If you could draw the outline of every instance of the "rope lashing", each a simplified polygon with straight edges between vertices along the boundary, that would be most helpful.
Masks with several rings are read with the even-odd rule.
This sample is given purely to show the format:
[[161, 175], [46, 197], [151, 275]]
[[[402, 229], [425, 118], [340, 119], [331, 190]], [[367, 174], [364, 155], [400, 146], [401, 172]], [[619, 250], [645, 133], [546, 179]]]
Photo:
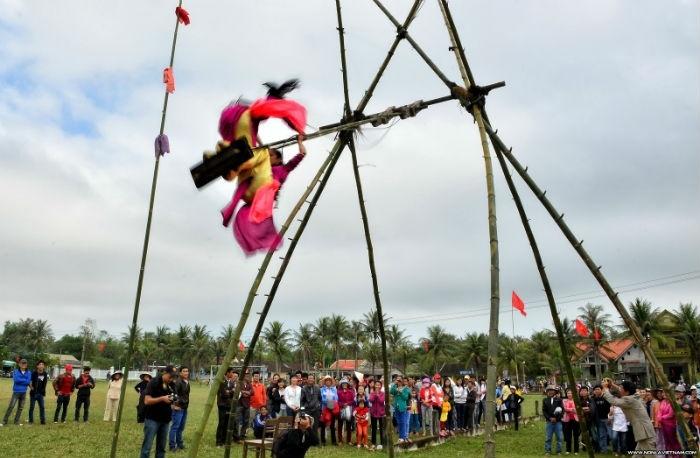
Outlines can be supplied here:
[[166, 86], [166, 91], [170, 94], [175, 93], [175, 79], [172, 67], [168, 67], [163, 70], [163, 82]]
[[165, 154], [170, 152], [169, 137], [165, 134], [161, 134], [156, 137], [154, 144], [155, 154], [156, 157], [161, 156]]
[[473, 107], [476, 106], [483, 108], [485, 104], [485, 100], [490, 91], [497, 88], [503, 87], [507, 84], [503, 81], [484, 86], [473, 85], [466, 89], [463, 87], [456, 84], [452, 86], [451, 91], [454, 97], [458, 98], [462, 104], [469, 113], [473, 114]]
[[175, 13], [180, 23], [185, 25], [185, 26], [190, 24], [190, 22], [189, 13], [183, 8], [179, 6], [175, 8]]

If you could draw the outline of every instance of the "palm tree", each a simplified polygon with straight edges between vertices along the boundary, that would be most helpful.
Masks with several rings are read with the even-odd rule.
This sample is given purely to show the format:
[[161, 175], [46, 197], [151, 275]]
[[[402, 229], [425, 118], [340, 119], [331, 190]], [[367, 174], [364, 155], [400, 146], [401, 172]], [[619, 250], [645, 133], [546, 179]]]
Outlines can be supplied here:
[[233, 325], [230, 324], [222, 328], [222, 330], [219, 336], [216, 340], [214, 344], [214, 349], [216, 365], [221, 365], [221, 358], [225, 355], [229, 342], [232, 340], [235, 333], [235, 329]]
[[170, 336], [173, 342], [173, 347], [177, 350], [172, 355], [182, 364], [187, 364], [192, 351], [192, 330], [190, 326], [186, 325], [180, 325], [175, 333]]
[[501, 333], [499, 337], [498, 362], [497, 369], [500, 373], [503, 369], [507, 369], [510, 375], [514, 366], [517, 368], [517, 347], [516, 349], [517, 341], [506, 334]]
[[272, 353], [275, 356], [276, 372], [279, 372], [283, 359], [287, 353], [287, 348], [291, 335], [290, 331], [283, 328], [284, 326], [282, 322], [278, 321], [272, 321], [263, 332], [263, 337], [268, 344]]
[[326, 368], [325, 352], [328, 339], [330, 324], [330, 317], [320, 317], [316, 322], [313, 327], [317, 335], [316, 345], [318, 352], [317, 352], [320, 357], [321, 366]]
[[404, 330], [400, 329], [398, 325], [394, 324], [388, 327], [386, 335], [387, 343], [389, 347], [389, 351], [392, 356], [392, 361], [390, 361], [390, 369], [393, 365], [393, 360], [396, 355], [398, 348], [407, 341], [407, 337], [404, 334]]
[[434, 371], [438, 373], [438, 364], [446, 362], [449, 358], [456, 346], [456, 339], [454, 335], [448, 333], [439, 325], [429, 326], [427, 330], [429, 336], [425, 339], [429, 341], [429, 349], [426, 356], [431, 363]]
[[374, 341], [367, 340], [363, 342], [362, 350], [363, 358], [371, 365], [372, 369], [372, 375], [376, 375], [375, 366], [376, 368], [376, 363], [380, 361], [382, 357], [382, 353], [380, 344]]
[[198, 380], [200, 371], [203, 364], [209, 362], [212, 354], [213, 348], [211, 336], [205, 325], [195, 325], [192, 331], [191, 338], [191, 354], [192, 368], [196, 375], [195, 376]]
[[394, 351], [394, 356], [397, 360], [401, 362], [401, 365], [403, 373], [406, 374], [409, 361], [413, 359], [413, 357], [416, 353], [416, 348], [406, 339], [399, 344]]
[[39, 320], [34, 321], [32, 326], [28, 335], [29, 346], [34, 349], [34, 353], [35, 355], [43, 353], [47, 351], [49, 346], [53, 340], [53, 335], [51, 327], [47, 320], [37, 319]]
[[700, 315], [697, 308], [691, 303], [681, 303], [678, 310], [675, 314], [679, 321], [681, 328], [681, 338], [689, 349], [690, 353], [691, 361], [689, 365], [689, 373], [690, 381], [694, 380], [700, 364]]
[[[667, 338], [661, 330], [659, 324], [658, 317], [660, 312], [658, 308], [653, 308], [652, 303], [646, 300], [640, 298], [636, 298], [629, 305], [630, 314], [633, 320], [639, 328], [643, 337], [648, 343], [653, 339], [662, 344], [666, 344]], [[627, 337], [632, 337], [631, 331], [623, 324], [618, 326], [622, 331], [622, 336]], [[645, 362], [647, 385], [651, 384], [649, 365], [648, 361]]]
[[168, 326], [157, 326], [155, 333], [155, 342], [158, 349], [158, 354], [159, 358], [164, 362], [170, 363], [170, 358], [171, 352], [169, 344], [170, 338], [170, 334]]
[[361, 349], [360, 342], [364, 338], [363, 333], [365, 329], [364, 323], [360, 321], [352, 320], [350, 324], [349, 332], [352, 339], [349, 343], [347, 350], [353, 354], [353, 360], [354, 370], [357, 371], [357, 365], [358, 355]]
[[462, 350], [464, 355], [466, 356], [465, 367], [467, 367], [471, 364], [473, 364], [477, 373], [481, 373], [482, 365], [486, 362], [488, 342], [487, 334], [479, 333], [468, 333], [462, 343]]
[[602, 376], [600, 354], [600, 348], [605, 346], [607, 340], [605, 336], [610, 334], [611, 315], [603, 312], [603, 306], [589, 303], [578, 309], [582, 314], [580, 318], [587, 326], [590, 331], [595, 335], [597, 330], [600, 338], [593, 337], [592, 341], [595, 361], [595, 365], [596, 377], [600, 380]]
[[327, 338], [332, 347], [333, 348], [336, 362], [336, 374], [339, 378], [340, 372], [340, 366], [339, 361], [340, 353], [340, 349], [349, 332], [349, 325], [346, 319], [341, 315], [333, 314], [330, 318]]
[[308, 324], [300, 324], [298, 330], [294, 332], [293, 339], [298, 352], [302, 355], [302, 370], [308, 370], [309, 366], [308, 362], [310, 361], [315, 341], [314, 330], [312, 325], [307, 323]]

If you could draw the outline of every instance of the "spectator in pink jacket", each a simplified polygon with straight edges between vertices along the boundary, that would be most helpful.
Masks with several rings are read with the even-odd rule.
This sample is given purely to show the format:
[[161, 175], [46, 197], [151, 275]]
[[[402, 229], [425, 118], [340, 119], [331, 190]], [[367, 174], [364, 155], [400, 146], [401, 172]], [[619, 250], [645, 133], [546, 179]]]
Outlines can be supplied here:
[[662, 399], [659, 406], [656, 421], [663, 435], [664, 441], [664, 448], [668, 451], [680, 451], [681, 449], [676, 433], [676, 424], [675, 413], [671, 404], [668, 400], [665, 392], [662, 392]]
[[566, 389], [566, 397], [563, 401], [564, 414], [562, 419], [564, 436], [566, 447], [566, 453], [568, 454], [572, 452], [572, 443], [573, 445], [573, 451], [576, 455], [579, 450], [579, 444], [580, 428], [578, 415], [577, 415], [575, 403], [573, 399], [573, 393], [572, 389]]
[[[381, 381], [375, 381], [371, 387], [369, 396], [371, 423], [371, 441], [374, 448], [381, 450], [385, 444], [385, 395]], [[377, 439], [377, 431], [379, 428], [380, 438], [378, 443]]]

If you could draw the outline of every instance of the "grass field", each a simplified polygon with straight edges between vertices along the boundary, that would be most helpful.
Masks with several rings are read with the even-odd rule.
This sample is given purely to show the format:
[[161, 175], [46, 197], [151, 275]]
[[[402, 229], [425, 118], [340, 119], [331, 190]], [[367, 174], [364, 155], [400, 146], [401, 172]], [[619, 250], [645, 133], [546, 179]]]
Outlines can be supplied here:
[[[0, 456], [10, 456], [14, 458], [35, 457], [56, 453], [73, 456], [94, 457], [105, 457], [109, 455], [113, 423], [103, 422], [106, 387], [106, 382], [99, 382], [91, 397], [90, 419], [88, 423], [76, 423], [72, 421], [75, 397], [71, 401], [66, 424], [52, 424], [55, 407], [55, 398], [52, 394], [47, 397], [47, 426], [38, 425], [38, 412], [35, 410], [35, 425], [26, 425], [29, 401], [22, 414], [23, 427], [18, 427], [11, 424], [0, 428]], [[502, 457], [539, 457], [543, 455], [544, 428], [542, 422], [534, 422], [518, 431], [502, 431], [497, 434], [497, 456]], [[118, 457], [138, 457], [143, 436], [142, 426], [135, 422], [137, 396], [131, 386], [127, 389], [126, 412], [121, 428]], [[450, 440], [445, 444], [409, 453], [408, 457], [483, 457], [483, 437], [458, 437]], [[185, 445], [189, 443], [195, 428], [201, 417], [207, 390], [205, 385], [199, 386], [195, 383], [192, 388], [188, 422], [185, 434]], [[368, 455], [381, 456], [381, 452], [372, 452], [345, 447], [329, 447], [323, 448], [312, 448], [306, 456], [313, 458], [327, 457], [342, 458]], [[216, 426], [216, 411], [210, 417], [199, 456], [205, 458], [223, 457], [223, 450], [214, 447], [214, 434]], [[11, 380], [1, 379], [0, 384], [0, 415], [4, 415], [11, 392]], [[535, 415], [535, 399], [542, 401], [540, 396], [527, 396], [523, 412], [525, 416]], [[236, 445], [231, 456], [241, 457], [241, 447]], [[184, 452], [176, 455], [168, 453], [169, 456], [185, 456]]]

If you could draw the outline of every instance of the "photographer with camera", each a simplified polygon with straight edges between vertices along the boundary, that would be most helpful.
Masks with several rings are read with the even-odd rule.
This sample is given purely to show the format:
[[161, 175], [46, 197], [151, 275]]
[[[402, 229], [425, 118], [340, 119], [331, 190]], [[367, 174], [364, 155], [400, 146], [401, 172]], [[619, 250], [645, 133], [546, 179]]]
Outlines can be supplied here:
[[148, 384], [145, 390], [145, 395], [144, 402], [145, 406], [144, 413], [145, 418], [144, 429], [144, 437], [140, 457], [143, 458], [149, 458], [154, 438], [156, 439], [156, 458], [161, 458], [165, 457], [168, 434], [168, 429], [172, 416], [171, 404], [178, 401], [178, 396], [174, 392], [172, 383], [173, 379], [176, 375], [176, 371], [173, 366], [169, 365], [164, 368], [162, 373]]
[[303, 458], [310, 447], [319, 445], [319, 439], [313, 427], [314, 419], [305, 412], [304, 408], [301, 408], [295, 420], [295, 427], [285, 432], [277, 441], [273, 446], [274, 454], [275, 458]]

